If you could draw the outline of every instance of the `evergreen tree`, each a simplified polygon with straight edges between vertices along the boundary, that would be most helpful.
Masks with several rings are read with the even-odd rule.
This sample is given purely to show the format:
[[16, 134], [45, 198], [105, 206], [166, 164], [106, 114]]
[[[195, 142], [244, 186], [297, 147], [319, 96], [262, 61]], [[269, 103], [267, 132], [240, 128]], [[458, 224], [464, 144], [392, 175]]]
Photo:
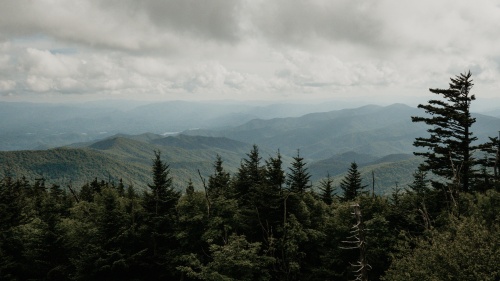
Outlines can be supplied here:
[[117, 189], [119, 196], [122, 196], [122, 198], [125, 194], [125, 186], [124, 186], [122, 178], [120, 178], [119, 183], [116, 189]]
[[413, 173], [413, 182], [408, 186], [411, 190], [419, 195], [422, 195], [428, 192], [428, 185], [427, 172], [422, 168], [420, 166], [418, 170]]
[[[428, 101], [428, 104], [419, 104], [418, 108], [424, 109], [426, 113], [430, 115], [429, 117], [412, 117], [412, 122], [422, 122], [432, 127], [426, 131], [430, 132], [430, 137], [417, 137], [413, 146], [426, 148], [427, 152], [414, 152], [415, 155], [423, 156], [425, 160], [424, 168], [453, 182], [458, 191], [471, 192], [470, 182], [474, 172], [473, 167], [475, 163], [473, 158], [472, 153], [475, 148], [472, 144], [477, 138], [473, 136], [470, 129], [475, 120], [470, 113], [470, 104], [475, 99], [475, 95], [470, 95], [470, 91], [473, 85], [470, 72], [451, 78], [449, 85], [449, 89], [429, 89], [433, 93], [438, 95], [442, 98]], [[435, 187], [444, 187], [437, 181], [432, 181]]]
[[188, 182], [188, 187], [187, 185], [186, 190], [185, 192], [187, 196], [191, 196], [193, 195], [195, 191], [193, 183], [191, 179], [189, 179]]
[[91, 202], [93, 201], [94, 193], [88, 183], [85, 183], [80, 189], [78, 196], [79, 199], [82, 200], [89, 202]]
[[[222, 158], [218, 154], [214, 166], [214, 174], [210, 176], [206, 190], [204, 207], [208, 218], [207, 226], [202, 236], [202, 240], [216, 242], [227, 241], [230, 234], [236, 227], [239, 223], [234, 218], [239, 211], [238, 203], [238, 199], [234, 198], [234, 194], [230, 184], [231, 182], [230, 174], [224, 170]], [[246, 205], [240, 205], [248, 216], [244, 222], [248, 224], [255, 217], [250, 214], [253, 210]], [[246, 186], [255, 194], [255, 187], [251, 186]], [[245, 188], [245, 181], [242, 181], [241, 187]], [[249, 196], [247, 200], [254, 199]], [[251, 201], [244, 201], [248, 203]]]
[[155, 151], [155, 157], [153, 160], [152, 169], [153, 183], [148, 185], [149, 189], [144, 195], [143, 206], [145, 211], [147, 228], [144, 239], [149, 241], [149, 251], [151, 260], [147, 262], [150, 266], [154, 267], [149, 271], [155, 275], [147, 277], [153, 279], [168, 279], [173, 277], [175, 272], [174, 258], [173, 258], [177, 242], [175, 238], [175, 225], [177, 217], [176, 206], [180, 197], [180, 193], [173, 188], [172, 181], [172, 177], [169, 175], [170, 171], [169, 166], [161, 160], [161, 155], [160, 151]]
[[155, 151], [155, 159], [153, 159], [152, 172], [153, 180], [153, 184], [148, 184], [149, 192], [146, 192], [144, 197], [145, 209], [151, 214], [158, 216], [169, 214], [174, 210], [180, 196], [179, 192], [175, 190], [172, 184], [172, 178], [170, 175], [170, 171], [169, 166], [161, 160], [161, 155], [160, 151]]
[[275, 157], [271, 157], [265, 161], [265, 178], [264, 183], [259, 186], [257, 190], [256, 205], [260, 228], [262, 230], [263, 246], [269, 248], [274, 243], [274, 239], [281, 236], [283, 216], [283, 195], [282, 188], [285, 181], [285, 173], [282, 168], [282, 162], [281, 155], [278, 151]]
[[480, 186], [479, 190], [482, 191], [493, 188], [493, 187], [500, 188], [500, 141], [498, 137], [493, 138], [489, 136], [489, 141], [485, 143], [480, 145], [479, 148], [484, 156], [482, 159], [478, 159], [478, 163], [480, 164], [482, 168], [481, 175], [478, 175], [481, 181], [477, 184]]
[[266, 170], [265, 177], [267, 185], [271, 186], [275, 189], [280, 191], [285, 183], [286, 177], [282, 167], [283, 164], [282, 157], [278, 150], [276, 157], [270, 157], [266, 162]]
[[216, 160], [214, 164], [214, 174], [209, 176], [207, 190], [208, 195], [211, 200], [218, 197], [223, 195], [227, 196], [230, 180], [230, 174], [224, 170], [223, 165], [222, 167], [223, 162], [221, 156], [217, 154]]
[[321, 200], [328, 205], [331, 205], [333, 202], [333, 192], [334, 194], [333, 180], [328, 173], [326, 178], [321, 180], [320, 183], [319, 190], [321, 191], [320, 196]]
[[271, 157], [266, 161], [265, 172], [265, 184], [262, 185], [259, 191], [260, 197], [258, 201], [261, 207], [261, 215], [266, 216], [269, 221], [274, 225], [281, 221], [282, 217], [283, 193], [283, 186], [286, 180], [285, 173], [283, 170], [282, 165], [283, 164], [280, 152], [278, 151], [275, 157]]
[[[193, 190], [188, 192], [180, 198], [177, 208], [179, 215], [178, 223], [176, 233], [176, 237], [179, 243], [179, 248], [178, 255], [180, 263], [180, 267], [184, 266], [188, 263], [184, 261], [192, 256], [197, 258], [203, 262], [207, 259], [208, 245], [204, 236], [205, 233], [208, 227], [209, 219], [206, 209], [206, 200], [205, 193], [201, 191], [194, 191], [194, 187]], [[185, 276], [185, 272], [181, 271], [181, 277], [177, 280], [193, 280], [190, 278]], [[178, 266], [175, 270], [179, 270]]]
[[361, 195], [363, 189], [367, 187], [367, 185], [362, 185], [361, 175], [358, 170], [358, 165], [354, 162], [352, 162], [347, 174], [345, 178], [341, 181], [340, 186], [343, 192], [343, 198], [342, 196], [343, 201], [349, 201], [354, 200], [357, 196]]
[[287, 182], [289, 187], [292, 192], [302, 193], [306, 191], [311, 188], [310, 178], [311, 176], [307, 170], [306, 165], [304, 158], [300, 157], [300, 153], [301, 152], [297, 151], [297, 156], [293, 157], [294, 160], [291, 165], [289, 174], [287, 176]]
[[255, 192], [256, 187], [262, 183], [263, 179], [263, 168], [260, 163], [261, 159], [258, 148], [255, 144], [249, 154], [247, 154], [247, 158], [243, 159], [239, 169], [235, 177], [234, 187], [236, 195], [239, 201], [244, 205], [248, 205], [252, 203]]
[[262, 237], [260, 229], [259, 218], [259, 211], [257, 206], [259, 205], [259, 193], [264, 181], [265, 170], [261, 163], [258, 147], [255, 144], [247, 155], [247, 158], [243, 159], [234, 181], [234, 190], [241, 214], [242, 227], [243, 227], [249, 241], [261, 241]]

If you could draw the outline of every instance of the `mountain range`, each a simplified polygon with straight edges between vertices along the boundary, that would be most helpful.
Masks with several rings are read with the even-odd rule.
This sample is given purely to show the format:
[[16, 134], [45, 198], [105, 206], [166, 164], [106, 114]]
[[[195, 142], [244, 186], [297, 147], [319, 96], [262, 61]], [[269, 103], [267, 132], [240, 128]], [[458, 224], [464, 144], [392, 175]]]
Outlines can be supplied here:
[[[298, 148], [304, 157], [319, 160], [338, 154], [351, 151], [380, 157], [391, 154], [411, 154], [415, 149], [413, 143], [416, 137], [428, 135], [426, 125], [419, 123], [412, 123], [411, 116], [421, 116], [425, 113], [419, 109], [402, 104], [395, 104], [387, 106], [370, 105], [357, 108], [318, 113], [307, 114], [299, 117], [277, 118], [268, 120], [256, 119], [239, 126], [220, 130], [190, 130], [182, 133], [193, 135], [199, 135], [224, 137], [257, 144], [272, 150], [280, 149], [284, 154], [293, 155]], [[480, 143], [486, 141], [488, 136], [495, 136], [500, 126], [500, 118], [477, 114], [472, 115], [478, 120], [471, 128]]]
[[242, 157], [251, 150], [251, 145], [223, 138], [176, 136], [164, 136], [148, 133], [139, 135], [117, 135], [101, 140], [92, 142], [75, 144], [65, 147], [43, 150], [4, 151], [0, 153], [0, 162], [3, 169], [0, 174], [9, 174], [18, 178], [25, 175], [28, 179], [45, 178], [49, 182], [63, 185], [72, 184], [79, 185], [89, 182], [96, 178], [100, 180], [111, 180], [116, 183], [121, 179], [127, 184], [131, 184], [143, 189], [150, 180], [151, 166], [155, 151], [160, 151], [165, 162], [169, 164], [173, 178], [179, 186], [184, 186], [190, 178], [194, 183], [201, 184], [198, 171], [205, 177], [212, 173], [212, 167], [217, 155], [221, 156], [229, 171], [234, 172]]
[[[141, 189], [150, 181], [150, 168], [153, 151], [161, 151], [162, 157], [170, 166], [176, 185], [182, 190], [191, 179], [198, 188], [202, 187], [200, 176], [207, 178], [213, 171], [213, 164], [217, 155], [221, 156], [228, 171], [234, 174], [254, 143], [259, 146], [263, 160], [275, 155], [278, 149], [283, 156], [286, 172], [293, 158], [298, 154], [305, 159], [314, 184], [329, 174], [337, 186], [352, 162], [358, 163], [365, 184], [372, 185], [372, 175], [375, 179], [375, 193], [386, 193], [396, 186], [404, 187], [411, 182], [413, 172], [423, 160], [412, 155], [414, 137], [427, 135], [425, 126], [411, 122], [411, 116], [422, 115], [421, 110], [401, 104], [394, 104], [389, 106], [370, 105], [357, 108], [312, 113], [294, 117], [282, 117], [253, 119], [231, 127], [228, 120], [225, 125], [208, 129], [189, 129], [181, 133], [163, 134], [152, 133], [130, 134], [119, 133], [111, 135], [107, 133], [73, 139], [68, 137], [66, 141], [73, 142], [62, 147], [39, 150], [21, 150], [0, 152], [1, 175], [10, 174], [16, 177], [26, 176], [31, 179], [43, 177], [53, 183], [79, 185], [97, 178], [116, 182], [120, 179]], [[477, 121], [472, 130], [481, 142], [489, 136], [494, 136], [500, 127], [500, 118], [475, 114]], [[82, 124], [91, 128], [87, 121], [92, 118], [109, 120], [97, 110], [94, 116], [84, 118], [82, 112], [75, 112], [76, 119], [85, 118]], [[193, 116], [183, 126], [196, 125], [193, 121], [204, 116], [199, 108], [199, 115]], [[151, 118], [159, 113], [147, 106], [139, 111], [149, 112]], [[54, 115], [52, 126], [62, 128], [70, 123], [59, 124]], [[29, 114], [21, 113], [16, 122], [27, 120]], [[196, 114], [186, 108], [177, 111], [187, 115]], [[166, 120], [151, 121], [150, 129]], [[64, 139], [60, 138], [57, 142], [45, 144], [49, 148]], [[102, 128], [91, 127], [97, 132], [109, 125], [102, 124]], [[4, 128], [9, 126], [5, 120], [0, 127]]]
[[298, 116], [317, 111], [328, 111], [338, 108], [346, 103], [298, 104], [252, 104], [237, 102], [198, 102], [176, 101], [152, 103], [147, 104], [134, 102], [103, 101], [79, 104], [53, 104], [31, 103], [0, 102], [0, 151], [52, 148], [78, 142], [84, 142], [106, 138], [120, 133], [131, 134], [141, 134], [147, 132], [158, 134], [164, 134], [175, 133], [194, 128], [210, 129], [237, 126], [256, 118], [267, 119], [282, 117]]

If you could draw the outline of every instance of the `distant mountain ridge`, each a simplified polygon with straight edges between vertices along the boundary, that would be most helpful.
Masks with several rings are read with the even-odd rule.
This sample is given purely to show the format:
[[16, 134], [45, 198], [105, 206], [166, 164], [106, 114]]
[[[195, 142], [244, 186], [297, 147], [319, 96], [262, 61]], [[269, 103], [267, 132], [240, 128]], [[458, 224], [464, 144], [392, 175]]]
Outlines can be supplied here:
[[150, 134], [134, 135], [128, 136], [121, 134], [101, 140], [92, 142], [76, 144], [72, 147], [67, 147], [35, 151], [14, 151], [0, 152], [0, 162], [4, 170], [0, 171], [1, 177], [7, 173], [16, 177], [25, 176], [32, 179], [44, 177], [50, 182], [66, 185], [71, 182], [78, 185], [91, 180], [95, 177], [108, 180], [108, 176], [116, 182], [121, 178], [126, 182], [143, 189], [150, 180], [151, 163], [155, 150], [161, 151], [162, 157], [170, 166], [172, 175], [179, 186], [185, 185], [189, 179], [200, 185], [198, 170], [207, 178], [213, 171], [213, 164], [217, 155], [221, 155], [228, 170], [234, 172], [242, 157], [251, 150], [251, 145], [236, 141], [223, 138], [195, 137], [185, 136], [165, 137], [160, 135]]
[[[94, 128], [94, 136], [75, 133], [50, 134], [46, 137], [73, 142], [65, 148], [50, 149], [42, 151], [22, 151], [0, 152], [0, 166], [4, 169], [1, 173], [12, 172], [16, 175], [26, 175], [64, 181], [85, 181], [94, 176], [106, 178], [110, 176], [121, 177], [135, 185], [145, 185], [148, 181], [153, 150], [160, 150], [164, 159], [170, 166], [177, 183], [182, 186], [190, 179], [199, 186], [201, 182], [197, 173], [207, 176], [213, 172], [213, 162], [217, 154], [221, 156], [230, 172], [235, 172], [253, 144], [259, 145], [263, 161], [279, 150], [283, 157], [285, 171], [298, 150], [307, 163], [314, 182], [329, 174], [337, 178], [343, 175], [352, 161], [356, 161], [365, 177], [371, 177], [372, 170], [378, 178], [379, 188], [382, 192], [397, 182], [402, 185], [411, 180], [411, 174], [422, 160], [412, 155], [414, 138], [428, 134], [424, 125], [412, 123], [410, 116], [422, 116], [424, 111], [402, 104], [395, 104], [388, 106], [369, 105], [357, 108], [312, 113], [296, 117], [264, 119], [253, 119], [239, 125], [210, 130], [206, 129], [186, 130], [179, 134], [167, 135], [141, 132], [140, 134], [101, 132], [101, 124]], [[472, 129], [474, 135], [484, 140], [488, 136], [496, 136], [500, 123], [500, 118], [474, 114], [477, 120]], [[138, 111], [150, 111], [151, 118], [157, 114], [149, 105]], [[151, 128], [172, 120], [162, 120], [141, 129]], [[51, 147], [43, 142], [35, 142], [40, 147]], [[22, 135], [15, 135], [18, 142], [24, 142]], [[98, 120], [108, 119], [97, 114]], [[135, 120], [133, 124], [144, 122]], [[83, 129], [75, 125], [75, 130]], [[0, 134], [0, 140], [6, 136]]]
[[[43, 177], [50, 183], [56, 183], [64, 186], [68, 184], [79, 186], [96, 178], [100, 180], [111, 180], [116, 183], [119, 179], [123, 179], [124, 183], [133, 185], [139, 189], [143, 189], [150, 181], [151, 161], [154, 150], [161, 151], [163, 160], [170, 166], [172, 176], [177, 187], [183, 191], [188, 180], [192, 180], [197, 188], [202, 188], [202, 184], [198, 174], [198, 170], [205, 178], [213, 173], [213, 163], [217, 154], [223, 158], [225, 169], [234, 174], [237, 170], [242, 160], [251, 149], [252, 145], [224, 138], [219, 138], [181, 135], [164, 137], [160, 135], [151, 134], [133, 135], [128, 136], [120, 134], [98, 141], [78, 144], [73, 147], [60, 148], [36, 151], [18, 151], [0, 152], [0, 162], [4, 168], [0, 173], [0, 177], [8, 173], [15, 177], [25, 176], [32, 180]], [[384, 172], [392, 164], [397, 168], [405, 167], [399, 176], [408, 179], [418, 163], [403, 164], [412, 155], [393, 155], [380, 158], [369, 155], [349, 152], [316, 162], [307, 162], [307, 167], [312, 176], [312, 181], [316, 182], [328, 174], [337, 178], [341, 177], [347, 170], [352, 161], [358, 161], [361, 171], [375, 169]], [[276, 151], [260, 149], [262, 160], [261, 165], [269, 157], [275, 155]], [[288, 155], [283, 155], [283, 169], [287, 172], [292, 159]], [[377, 192], [386, 192], [388, 188], [381, 183]]]
[[[411, 116], [421, 116], [425, 114], [422, 110], [401, 104], [394, 104], [387, 106], [377, 106], [371, 105], [358, 108], [308, 114], [300, 117], [278, 118], [268, 120], [256, 119], [236, 127], [219, 130], [190, 130], [182, 133], [193, 135], [198, 135], [222, 137], [259, 144], [272, 150], [280, 149], [285, 154], [291, 155], [299, 148], [303, 157], [319, 160], [348, 151], [354, 151], [379, 157], [397, 153], [409, 154], [416, 150], [413, 144], [416, 137], [428, 135], [426, 125], [411, 122]], [[488, 136], [493, 136], [500, 126], [500, 118], [476, 114], [477, 121], [471, 129], [481, 141], [485, 141]]]
[[257, 118], [269, 119], [279, 117], [300, 116], [310, 112], [331, 110], [339, 107], [343, 103], [299, 104], [272, 104], [232, 102], [198, 102], [178, 101], [160, 102], [144, 104], [144, 102], [107, 101], [78, 104], [54, 104], [15, 102], [0, 102], [0, 151], [56, 147], [78, 142], [84, 142], [100, 139], [118, 134], [130, 134], [135, 135], [149, 132], [157, 134], [162, 134], [166, 132], [178, 132], [195, 128], [213, 129], [236, 126]]

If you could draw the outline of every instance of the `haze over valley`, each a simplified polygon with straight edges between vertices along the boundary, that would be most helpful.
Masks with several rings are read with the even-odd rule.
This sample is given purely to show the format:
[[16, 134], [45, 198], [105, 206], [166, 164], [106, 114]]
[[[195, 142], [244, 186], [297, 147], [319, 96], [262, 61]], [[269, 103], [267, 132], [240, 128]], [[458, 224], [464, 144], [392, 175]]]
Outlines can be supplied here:
[[[376, 174], [376, 193], [387, 193], [396, 185], [405, 186], [411, 183], [411, 176], [422, 160], [412, 155], [416, 149], [413, 145], [415, 138], [426, 134], [426, 127], [412, 122], [410, 117], [422, 114], [421, 110], [404, 104], [376, 105], [330, 110], [341, 105], [337, 103], [309, 104], [280, 104], [260, 105], [232, 102], [190, 102], [176, 101], [171, 102], [136, 105], [126, 101], [118, 106], [94, 103], [78, 105], [62, 104], [10, 103], [0, 103], [2, 117], [0, 147], [0, 162], [4, 168], [2, 175], [8, 173], [33, 179], [42, 177], [65, 186], [70, 182], [76, 185], [91, 181], [95, 178], [122, 180], [142, 190], [148, 181], [152, 154], [156, 150], [162, 151], [172, 170], [172, 174], [179, 189], [183, 190], [189, 179], [201, 187], [200, 177], [192, 177], [199, 171], [205, 176], [211, 175], [214, 158], [220, 154], [229, 172], [236, 172], [240, 163], [254, 144], [259, 146], [264, 159], [275, 155], [278, 151], [283, 155], [285, 164], [289, 165], [298, 152], [306, 159], [312, 182], [317, 183], [328, 174], [339, 182], [353, 161], [357, 163], [367, 184], [372, 182], [372, 172]], [[480, 141], [484, 141], [500, 127], [500, 118], [476, 113], [477, 122], [473, 128]]]

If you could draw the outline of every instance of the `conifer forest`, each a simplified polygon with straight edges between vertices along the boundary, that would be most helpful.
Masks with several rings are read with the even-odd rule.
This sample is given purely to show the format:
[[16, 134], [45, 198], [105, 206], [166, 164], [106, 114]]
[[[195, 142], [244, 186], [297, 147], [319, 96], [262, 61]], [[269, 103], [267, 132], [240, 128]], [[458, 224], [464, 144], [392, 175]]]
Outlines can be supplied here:
[[246, 154], [236, 172], [229, 172], [222, 157], [214, 152], [210, 176], [205, 176], [199, 171], [190, 175], [184, 189], [177, 188], [166, 155], [160, 150], [151, 151], [150, 174], [143, 190], [119, 180], [97, 178], [82, 185], [59, 185], [42, 178], [31, 180], [19, 175], [5, 175], [0, 182], [0, 280], [211, 280], [215, 281], [266, 280], [500, 280], [500, 181], [499, 154], [500, 142], [494, 131], [487, 142], [479, 143], [471, 129], [475, 121], [470, 112], [470, 106], [474, 101], [472, 76], [469, 71], [451, 78], [448, 89], [430, 89], [436, 98], [418, 106], [422, 114], [412, 117], [413, 124], [426, 125], [428, 134], [417, 137], [414, 142], [415, 154], [424, 159], [407, 186], [397, 186], [388, 194], [373, 193], [372, 183], [361, 178], [357, 163], [353, 162], [342, 179], [337, 181], [328, 176], [313, 185], [306, 161], [298, 149], [290, 165], [285, 165], [280, 151], [269, 157], [263, 157], [256, 144]]

